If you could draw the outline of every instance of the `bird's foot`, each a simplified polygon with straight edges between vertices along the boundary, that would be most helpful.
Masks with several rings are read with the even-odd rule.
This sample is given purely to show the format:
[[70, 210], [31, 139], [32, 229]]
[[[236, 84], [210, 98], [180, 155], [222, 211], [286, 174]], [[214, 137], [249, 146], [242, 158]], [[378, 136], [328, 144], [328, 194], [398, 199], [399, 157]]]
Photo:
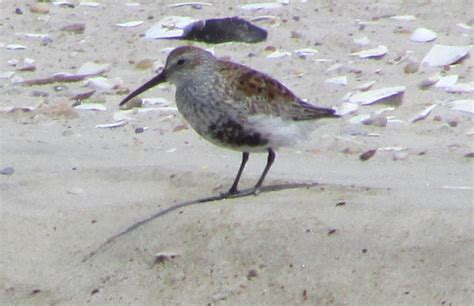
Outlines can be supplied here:
[[260, 193], [260, 188], [252, 188], [240, 191], [236, 189], [231, 188], [230, 190], [224, 193], [221, 193], [221, 197], [224, 199], [231, 198], [235, 198], [247, 196], [252, 195], [252, 194], [256, 196], [257, 195]]

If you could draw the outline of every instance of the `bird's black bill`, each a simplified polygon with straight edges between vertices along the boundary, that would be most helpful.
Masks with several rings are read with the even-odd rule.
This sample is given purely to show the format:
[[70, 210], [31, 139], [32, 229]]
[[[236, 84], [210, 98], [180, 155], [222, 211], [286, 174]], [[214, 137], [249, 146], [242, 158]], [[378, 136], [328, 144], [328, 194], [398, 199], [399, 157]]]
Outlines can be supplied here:
[[120, 102], [119, 105], [120, 106], [124, 105], [127, 102], [140, 94], [153, 87], [161, 83], [166, 82], [166, 75], [164, 71], [161, 72], [161, 73], [153, 78], [137, 89], [131, 93]]

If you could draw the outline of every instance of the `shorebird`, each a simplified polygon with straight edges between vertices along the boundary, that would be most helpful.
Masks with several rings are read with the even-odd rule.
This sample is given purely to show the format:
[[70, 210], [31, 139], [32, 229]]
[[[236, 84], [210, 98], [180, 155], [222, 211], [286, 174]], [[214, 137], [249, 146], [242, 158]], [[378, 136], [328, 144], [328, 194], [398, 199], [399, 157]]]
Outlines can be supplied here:
[[333, 109], [314, 106], [303, 101], [278, 81], [266, 74], [237, 63], [217, 58], [209, 52], [200, 48], [191, 46], [183, 46], [175, 49], [168, 55], [164, 69], [157, 75], [123, 99], [121, 105], [147, 90], [163, 82], [172, 82], [176, 87], [175, 98], [178, 110], [194, 130], [205, 139], [216, 145], [242, 152], [242, 160], [236, 176], [229, 190], [222, 195], [224, 198], [244, 194], [237, 189], [240, 178], [251, 153], [258, 152], [268, 152], [267, 163], [255, 186], [244, 193], [249, 194], [259, 192], [264, 180], [276, 157], [275, 150], [280, 147], [292, 145], [298, 140], [306, 137], [310, 128], [303, 122], [324, 118], [338, 118]]

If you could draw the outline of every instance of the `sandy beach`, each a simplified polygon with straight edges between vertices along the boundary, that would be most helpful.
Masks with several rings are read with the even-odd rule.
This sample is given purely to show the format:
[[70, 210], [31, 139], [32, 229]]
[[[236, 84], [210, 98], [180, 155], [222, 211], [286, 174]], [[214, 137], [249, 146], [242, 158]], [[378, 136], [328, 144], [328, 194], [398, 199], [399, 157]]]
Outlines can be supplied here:
[[[251, 2], [224, 1], [210, 5], [171, 7], [172, 1], [140, 1], [140, 5], [125, 5], [125, 1], [97, 0], [98, 6], [71, 0], [69, 6], [43, 2], [38, 13], [34, 1], [5, 0], [0, 13], [0, 127], [0, 304], [5, 305], [467, 305], [473, 304], [473, 246], [474, 134], [472, 113], [453, 109], [454, 101], [473, 99], [473, 92], [451, 92], [444, 87], [423, 86], [434, 75], [458, 75], [457, 84], [472, 84], [474, 65], [472, 47], [467, 57], [451, 66], [431, 67], [420, 63], [434, 45], [473, 46], [472, 1], [305, 1], [295, 0], [271, 10], [245, 10], [240, 7]], [[195, 42], [191, 44], [212, 49], [217, 55], [262, 71], [281, 81], [300, 97], [318, 105], [342, 109], [345, 96], [359, 86], [376, 81], [369, 90], [405, 86], [401, 105], [384, 104], [362, 105], [340, 119], [322, 121], [307, 140], [293, 147], [279, 150], [262, 192], [256, 196], [185, 205], [227, 190], [237, 170], [242, 154], [212, 145], [198, 136], [175, 110], [173, 85], [166, 84], [148, 92], [142, 97], [166, 99], [168, 106], [147, 105], [148, 111], [119, 111], [118, 104], [128, 93], [150, 79], [165, 62], [167, 49], [191, 43], [179, 40], [148, 40], [142, 35], [165, 16], [182, 16], [200, 19], [238, 15], [269, 31], [267, 40], [256, 44], [231, 43], [214, 45]], [[83, 64], [108, 64], [98, 85], [89, 78], [80, 81], [27, 86], [20, 82], [47, 77], [59, 72], [76, 73]], [[242, 187], [253, 187], [265, 164], [266, 154], [252, 154], [241, 181]], [[103, 110], [82, 110], [74, 107], [74, 96], [96, 89], [82, 104], [99, 103]], [[409, 36], [420, 26], [437, 33], [435, 41], [413, 42]], [[166, 213], [103, 245], [106, 240], [141, 220], [171, 207]], [[384, 45], [388, 51], [379, 58], [362, 58], [350, 54]], [[116, 128], [99, 128], [95, 126], [124, 120], [124, 125]], [[326, 80], [346, 75], [348, 84], [336, 84]], [[413, 123], [413, 118], [436, 103], [432, 111]], [[300, 57], [295, 51], [310, 48], [316, 53]], [[73, 23], [85, 26], [74, 31], [60, 29]], [[115, 25], [131, 21], [144, 21], [136, 26], [122, 27]], [[376, 153], [365, 161], [359, 156], [372, 149]], [[363, 123], [358, 119], [365, 114], [378, 120]], [[268, 57], [273, 51], [288, 52], [285, 56]]]

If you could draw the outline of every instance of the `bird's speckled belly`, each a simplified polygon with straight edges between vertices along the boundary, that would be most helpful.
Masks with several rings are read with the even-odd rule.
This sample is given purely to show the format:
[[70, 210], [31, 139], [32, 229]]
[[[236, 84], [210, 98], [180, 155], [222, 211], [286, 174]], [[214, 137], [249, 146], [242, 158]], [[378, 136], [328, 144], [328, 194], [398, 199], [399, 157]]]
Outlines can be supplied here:
[[262, 151], [266, 149], [269, 141], [258, 132], [253, 131], [251, 127], [237, 119], [239, 115], [228, 108], [223, 104], [207, 102], [214, 99], [211, 97], [205, 97], [192, 93], [188, 90], [176, 90], [176, 101], [178, 109], [182, 115], [195, 131], [204, 138], [209, 141], [217, 145], [240, 151]]

